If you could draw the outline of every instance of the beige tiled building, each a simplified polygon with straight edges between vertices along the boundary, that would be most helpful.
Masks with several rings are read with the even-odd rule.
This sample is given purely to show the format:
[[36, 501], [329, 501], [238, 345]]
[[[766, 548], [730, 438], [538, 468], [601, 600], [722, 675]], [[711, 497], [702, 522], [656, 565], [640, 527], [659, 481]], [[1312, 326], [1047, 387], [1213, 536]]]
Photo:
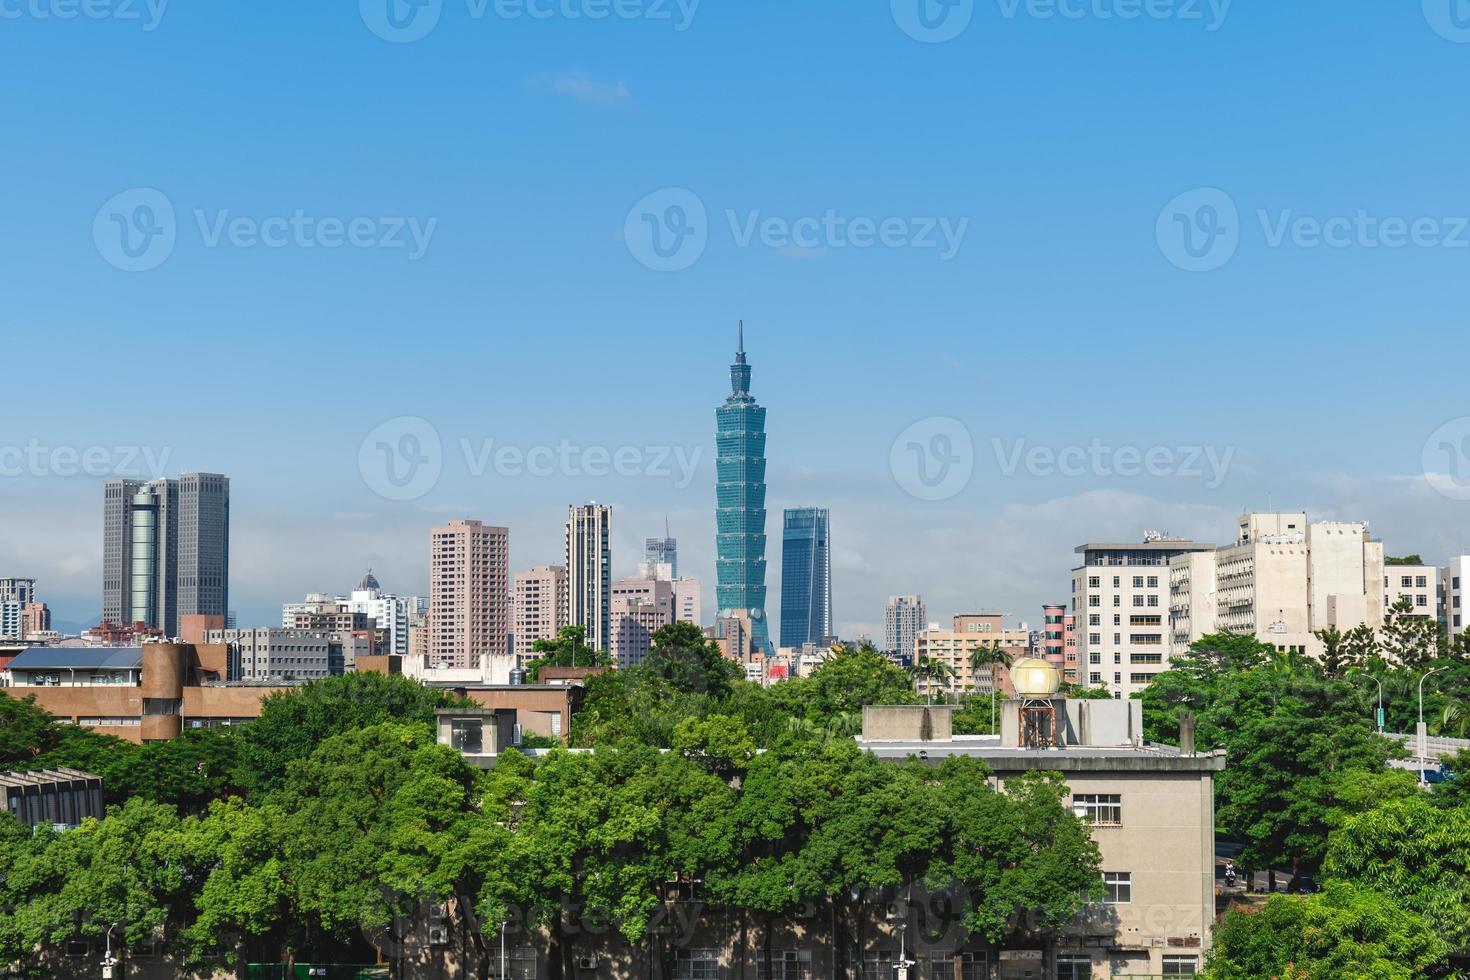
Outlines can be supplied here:
[[1004, 614], [963, 614], [954, 616], [951, 629], [930, 628], [919, 631], [915, 637], [915, 665], [926, 659], [943, 663], [953, 671], [953, 680], [933, 683], [926, 678], [918, 678], [916, 684], [919, 695], [926, 697], [948, 694], [988, 694], [999, 689], [1003, 694], [1009, 690], [1009, 676], [1004, 667], [986, 667], [977, 673], [970, 665], [971, 653], [978, 648], [997, 642], [1013, 660], [1026, 656], [1030, 632], [1023, 627], [1009, 629], [1004, 626]]
[[429, 618], [428, 655], [432, 664], [458, 668], [480, 667], [482, 658], [507, 652], [509, 627], [508, 528], [491, 526], [476, 520], [456, 520], [431, 532], [431, 592]]
[[1413, 610], [1413, 615], [1419, 618], [1433, 619], [1438, 615], [1439, 586], [1440, 570], [1435, 566], [1419, 564], [1389, 564], [1385, 559], [1384, 574], [1384, 613], [1402, 599], [1407, 599]]
[[568, 579], [565, 565], [538, 566], [514, 576], [512, 599], [512, 626], [514, 638], [514, 650], [518, 666], [523, 667], [534, 657], [532, 646], [537, 640], [554, 638], [559, 630], [569, 624], [568, 605]]

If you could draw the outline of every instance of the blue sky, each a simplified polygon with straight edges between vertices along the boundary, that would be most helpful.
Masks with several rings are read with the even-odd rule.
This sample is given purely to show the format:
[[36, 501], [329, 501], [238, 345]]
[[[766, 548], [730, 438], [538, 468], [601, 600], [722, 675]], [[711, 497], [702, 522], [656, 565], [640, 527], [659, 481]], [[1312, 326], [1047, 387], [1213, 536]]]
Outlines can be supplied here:
[[[557, 559], [565, 504], [595, 498], [617, 507], [615, 570], [632, 572], [639, 542], [668, 518], [712, 601], [712, 411], [725, 394], [736, 319], [744, 317], [757, 397], [770, 409], [770, 505], [832, 507], [837, 623], [844, 633], [875, 630], [887, 594], [922, 592], [935, 618], [982, 606], [1036, 621], [1040, 603], [1064, 597], [1075, 543], [1163, 529], [1225, 541], [1236, 512], [1270, 505], [1371, 522], [1393, 552], [1470, 552], [1470, 504], [1424, 480], [1426, 441], [1441, 427], [1464, 449], [1470, 147], [1464, 89], [1470, 65], [1470, 3], [1380, 3], [1067, 0], [1063, 17], [1042, 1], [974, 0], [969, 26], [950, 41], [929, 44], [904, 32], [918, 2], [700, 3], [685, 26], [678, 4], [623, 0], [632, 17], [588, 18], [599, 0], [538, 0], [544, 19], [443, 0], [435, 29], [411, 44], [385, 41], [368, 28], [379, 3], [166, 4], [157, 20], [141, 0], [93, 0], [95, 17], [62, 18], [70, 0], [6, 0], [0, 7], [0, 114], [10, 178], [0, 185], [0, 330], [8, 363], [5, 445], [168, 451], [167, 469], [224, 471], [234, 479], [233, 600], [243, 624], [271, 622], [279, 603], [307, 590], [346, 590], [370, 562], [387, 588], [426, 589], [428, 527], [456, 515], [510, 525], [517, 568]], [[35, 574], [62, 619], [91, 620], [100, 604], [100, 480], [48, 464], [1, 475], [0, 574]], [[687, 486], [661, 476], [472, 474], [460, 440], [476, 445], [678, 448], [702, 461]], [[427, 419], [443, 446], [442, 476], [421, 497], [385, 501], [362, 475], [358, 449], [376, 425], [402, 416]], [[928, 419], [958, 419], [972, 442], [971, 479], [940, 500], [918, 499], [892, 471], [894, 439]], [[1193, 446], [1230, 457], [1223, 479], [1004, 466], [1015, 450], [1094, 446], [1170, 449], [1178, 470]], [[907, 244], [854, 248], [821, 232], [814, 248], [741, 241], [740, 228], [772, 218], [785, 225], [833, 213], [844, 222], [897, 220], [905, 243], [929, 225], [965, 228], [954, 254]], [[705, 211], [703, 252], [679, 272], [653, 272], [625, 233], [646, 198], [660, 220], [670, 187], [690, 192]], [[251, 244], [248, 229], [299, 212], [310, 221], [366, 219], [374, 243], [411, 219], [430, 233], [418, 258], [407, 248]], [[173, 210], [174, 248], [154, 269], [124, 272], [93, 231], [135, 214], [138, 187], [156, 190]], [[1200, 188], [1221, 191], [1239, 216], [1211, 271], [1186, 272], [1166, 232], [1177, 213], [1203, 231]], [[1422, 224], [1422, 243], [1390, 248], [1377, 230], [1332, 247], [1314, 242], [1311, 223], [1357, 217]], [[240, 218], [243, 237], [211, 243], [210, 229]], [[778, 595], [779, 548], [771, 546], [771, 595]]]

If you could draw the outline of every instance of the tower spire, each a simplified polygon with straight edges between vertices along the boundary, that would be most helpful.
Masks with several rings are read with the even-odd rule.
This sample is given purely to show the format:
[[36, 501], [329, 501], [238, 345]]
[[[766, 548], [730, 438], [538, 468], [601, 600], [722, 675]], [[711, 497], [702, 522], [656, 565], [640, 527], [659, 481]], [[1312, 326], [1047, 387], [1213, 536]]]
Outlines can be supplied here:
[[738, 321], [739, 325], [738, 330], [738, 354], [743, 355], [744, 353], [743, 336], [743, 319]]

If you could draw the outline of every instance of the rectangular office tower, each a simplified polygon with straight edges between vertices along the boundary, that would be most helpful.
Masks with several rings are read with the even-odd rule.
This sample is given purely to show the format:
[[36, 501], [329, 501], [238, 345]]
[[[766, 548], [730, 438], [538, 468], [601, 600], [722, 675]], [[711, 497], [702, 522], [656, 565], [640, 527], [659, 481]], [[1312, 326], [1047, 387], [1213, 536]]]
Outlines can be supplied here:
[[611, 506], [590, 503], [582, 506], [571, 506], [565, 530], [565, 549], [568, 589], [568, 615], [570, 625], [581, 625], [587, 627], [586, 642], [597, 651], [609, 651], [611, 644]]
[[804, 644], [824, 644], [832, 635], [831, 598], [831, 571], [828, 510], [821, 508], [801, 508], [784, 510], [781, 594], [780, 647], [798, 649]]
[[104, 484], [103, 620], [115, 623], [143, 623], [178, 637], [180, 617], [193, 615], [226, 616], [228, 608], [229, 534], [229, 479], [223, 475], [202, 473], [152, 481], [110, 480]]

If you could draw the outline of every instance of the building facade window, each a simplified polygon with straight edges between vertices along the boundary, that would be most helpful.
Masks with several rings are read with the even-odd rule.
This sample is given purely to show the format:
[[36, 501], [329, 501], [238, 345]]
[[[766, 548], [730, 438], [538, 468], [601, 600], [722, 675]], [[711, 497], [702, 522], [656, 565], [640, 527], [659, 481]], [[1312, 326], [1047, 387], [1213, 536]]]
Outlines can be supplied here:
[[[812, 980], [812, 952], [809, 948], [795, 950], [772, 950], [772, 963], [773, 973], [770, 980]], [[756, 969], [757, 980], [767, 980], [763, 955], [757, 960]]]
[[1073, 808], [1076, 815], [1087, 819], [1095, 826], [1122, 826], [1121, 796], [1117, 794], [1075, 794], [1073, 798]]
[[673, 980], [718, 980], [719, 968], [717, 950], [708, 948], [697, 948], [693, 949], [676, 950], [673, 976]]
[[1127, 904], [1132, 902], [1131, 883], [1131, 872], [1104, 872], [1105, 898], [1105, 904]]
[[1166, 977], [1173, 976], [1196, 976], [1198, 969], [1198, 957], [1193, 955], [1164, 955], [1162, 961], [1162, 975]]
[[1057, 957], [1056, 980], [1092, 980], [1093, 975], [1091, 959], [1087, 956], [1071, 955], [1061, 955]]

